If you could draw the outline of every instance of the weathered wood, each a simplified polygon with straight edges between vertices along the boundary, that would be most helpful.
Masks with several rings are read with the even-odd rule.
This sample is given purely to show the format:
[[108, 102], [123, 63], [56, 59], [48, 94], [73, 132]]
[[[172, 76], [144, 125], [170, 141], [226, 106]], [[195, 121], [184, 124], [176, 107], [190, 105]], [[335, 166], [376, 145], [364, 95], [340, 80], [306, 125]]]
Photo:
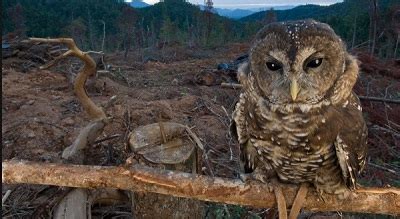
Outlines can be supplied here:
[[[200, 200], [250, 206], [262, 208], [276, 207], [275, 195], [268, 189], [268, 185], [255, 182], [244, 183], [239, 180], [188, 174], [187, 173], [153, 169], [145, 166], [121, 167], [110, 167], [41, 163], [12, 160], [3, 162], [2, 181], [7, 184], [25, 183], [87, 188], [102, 188], [106, 187], [147, 192], [151, 192], [175, 196], [193, 198]], [[325, 194], [323, 202], [314, 190], [310, 190], [302, 208], [311, 211], [333, 211], [356, 212], [400, 215], [400, 188], [364, 188], [345, 200], [339, 200], [336, 196]], [[291, 185], [282, 185], [282, 189], [289, 206], [291, 205], [299, 187]]]
[[221, 87], [226, 88], [241, 89], [242, 87], [242, 85], [241, 84], [233, 83], [221, 83]]
[[80, 218], [82, 219], [87, 218], [91, 218], [91, 208], [94, 204], [109, 205], [117, 204], [121, 204], [128, 201], [128, 197], [121, 192], [117, 190], [113, 189], [99, 189], [93, 190], [77, 188], [68, 193], [55, 207], [52, 219]]
[[57, 219], [76, 218], [86, 218], [89, 214], [92, 203], [90, 203], [88, 197], [89, 199], [88, 193], [86, 189], [74, 189], [65, 196], [61, 201], [55, 208], [53, 215], [53, 218]]

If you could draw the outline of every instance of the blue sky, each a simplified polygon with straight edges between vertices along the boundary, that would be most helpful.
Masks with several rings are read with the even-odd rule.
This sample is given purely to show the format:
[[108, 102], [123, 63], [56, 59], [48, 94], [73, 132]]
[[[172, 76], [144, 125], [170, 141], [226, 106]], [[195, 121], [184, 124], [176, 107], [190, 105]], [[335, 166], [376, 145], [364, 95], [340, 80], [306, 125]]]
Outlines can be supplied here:
[[[290, 5], [313, 4], [327, 5], [339, 2], [341, 2], [344, 0], [213, 0], [214, 4], [214, 7], [223, 8], [260, 8], [277, 6]], [[204, 0], [189, 0], [190, 3], [195, 4], [204, 4]], [[160, 1], [158, 0], [142, 0], [145, 2], [151, 4], [153, 4]], [[132, 1], [130, 0], [125, 0], [128, 1]]]

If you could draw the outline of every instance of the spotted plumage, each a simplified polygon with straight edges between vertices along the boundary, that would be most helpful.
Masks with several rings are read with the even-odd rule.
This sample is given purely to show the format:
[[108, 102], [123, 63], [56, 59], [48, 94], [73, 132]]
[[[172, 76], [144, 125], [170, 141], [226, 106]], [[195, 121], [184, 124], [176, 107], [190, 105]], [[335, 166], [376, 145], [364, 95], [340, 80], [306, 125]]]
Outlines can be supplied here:
[[239, 79], [244, 88], [233, 114], [232, 131], [238, 138], [246, 171], [261, 170], [272, 172], [283, 182], [295, 183], [310, 182], [321, 192], [340, 194], [356, 187], [356, 177], [365, 165], [367, 131], [359, 100], [352, 90], [358, 76], [358, 67], [356, 59], [346, 52], [344, 44], [328, 25], [311, 20], [275, 23], [266, 26], [258, 33], [249, 55], [249, 61], [239, 68]]

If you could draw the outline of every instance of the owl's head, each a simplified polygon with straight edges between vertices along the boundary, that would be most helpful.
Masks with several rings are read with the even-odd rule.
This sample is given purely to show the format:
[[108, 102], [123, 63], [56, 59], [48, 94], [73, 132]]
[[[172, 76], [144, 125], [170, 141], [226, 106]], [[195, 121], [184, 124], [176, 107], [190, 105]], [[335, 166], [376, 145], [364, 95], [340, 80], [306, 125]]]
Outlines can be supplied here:
[[344, 43], [327, 24], [317, 22], [313, 20], [301, 20], [299, 21], [272, 23], [260, 30], [250, 51], [249, 57], [249, 61], [239, 74], [239, 78], [241, 82], [251, 79], [252, 87], [266, 100], [272, 104], [282, 105], [287, 104], [316, 104], [338, 92], [338, 89], [346, 88], [349, 95], [354, 84], [340, 88], [336, 84], [345, 73], [348, 65], [353, 67], [352, 72], [355, 64], [357, 68], [356, 60], [350, 57], [346, 51]]

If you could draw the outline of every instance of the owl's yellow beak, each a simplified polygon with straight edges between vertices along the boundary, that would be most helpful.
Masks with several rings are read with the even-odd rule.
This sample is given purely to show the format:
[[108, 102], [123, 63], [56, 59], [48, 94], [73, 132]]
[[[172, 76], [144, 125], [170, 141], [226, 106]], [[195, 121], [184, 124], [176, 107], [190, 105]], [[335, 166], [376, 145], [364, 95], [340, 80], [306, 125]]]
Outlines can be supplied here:
[[297, 80], [295, 79], [294, 78], [291, 82], [290, 87], [290, 93], [293, 101], [295, 101], [297, 98], [297, 96], [300, 90], [298, 86]]

